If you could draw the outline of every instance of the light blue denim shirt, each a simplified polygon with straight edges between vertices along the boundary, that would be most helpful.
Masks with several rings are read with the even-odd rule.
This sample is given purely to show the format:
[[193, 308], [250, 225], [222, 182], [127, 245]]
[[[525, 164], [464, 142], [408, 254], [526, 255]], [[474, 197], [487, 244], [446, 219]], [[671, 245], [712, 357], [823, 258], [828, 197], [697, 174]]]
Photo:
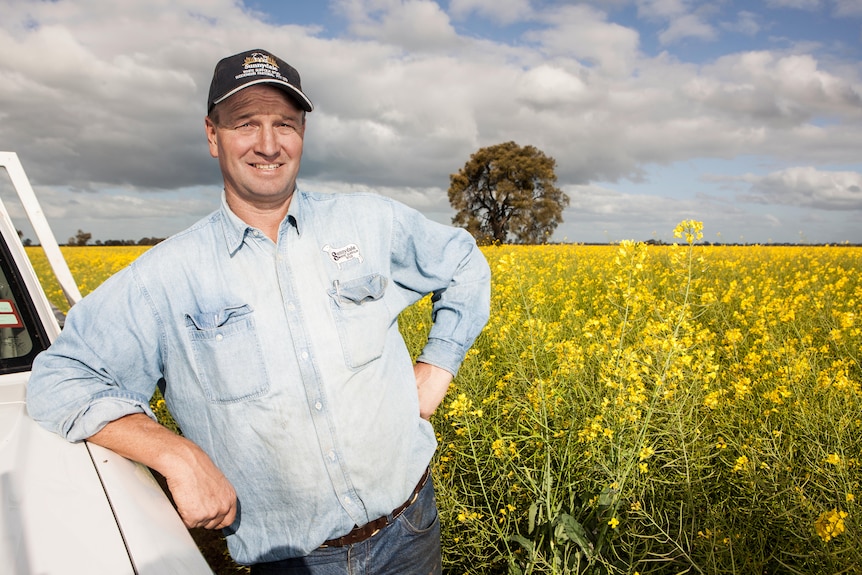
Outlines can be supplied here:
[[489, 267], [468, 232], [432, 222], [403, 204], [372, 194], [316, 194], [296, 191], [276, 244], [233, 214], [222, 200], [221, 208], [187, 230], [155, 246], [72, 308], [60, 338], [37, 358], [28, 390], [28, 411], [42, 425], [74, 442], [85, 439], [124, 414], [150, 412], [148, 401], [161, 378], [166, 382], [165, 398], [184, 435], [202, 447], [235, 486], [240, 504], [239, 517], [227, 531], [231, 556], [245, 564], [307, 554], [324, 542], [391, 511], [407, 499], [431, 458], [437, 442], [431, 425], [420, 417], [411, 358], [397, 327], [397, 314], [426, 294], [433, 293], [433, 327], [419, 360], [455, 372], [489, 317]]

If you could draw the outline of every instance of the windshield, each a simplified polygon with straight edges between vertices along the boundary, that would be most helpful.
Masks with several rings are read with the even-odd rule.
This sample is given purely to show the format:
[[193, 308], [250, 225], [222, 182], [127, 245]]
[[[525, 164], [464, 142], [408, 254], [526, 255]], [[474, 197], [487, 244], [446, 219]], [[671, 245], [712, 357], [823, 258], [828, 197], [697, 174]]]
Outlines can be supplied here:
[[30, 370], [34, 357], [47, 347], [47, 335], [39, 328], [40, 324], [34, 320], [37, 316], [28, 293], [21, 279], [4, 239], [0, 237], [0, 374], [12, 373]]

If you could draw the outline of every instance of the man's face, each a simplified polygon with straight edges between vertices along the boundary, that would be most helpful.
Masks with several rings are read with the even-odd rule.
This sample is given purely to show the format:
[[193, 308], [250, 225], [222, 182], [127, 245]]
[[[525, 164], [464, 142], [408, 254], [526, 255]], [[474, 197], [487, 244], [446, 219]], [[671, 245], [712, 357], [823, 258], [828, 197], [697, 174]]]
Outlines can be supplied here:
[[226, 195], [229, 205], [239, 202], [256, 211], [284, 207], [292, 196], [300, 165], [305, 127], [303, 113], [283, 91], [270, 86], [258, 85], [245, 88], [218, 105], [217, 125], [208, 117], [205, 122], [211, 156], [218, 159], [224, 179]]

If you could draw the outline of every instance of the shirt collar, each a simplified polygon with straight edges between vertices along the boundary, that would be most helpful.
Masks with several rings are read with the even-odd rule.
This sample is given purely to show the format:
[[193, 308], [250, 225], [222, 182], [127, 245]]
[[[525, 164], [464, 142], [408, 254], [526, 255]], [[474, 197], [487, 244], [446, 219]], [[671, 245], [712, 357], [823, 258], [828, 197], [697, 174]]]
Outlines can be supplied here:
[[[224, 191], [221, 196], [220, 213], [222, 217], [222, 227], [224, 235], [226, 250], [232, 255], [240, 249], [247, 234], [255, 233], [255, 229], [246, 223], [229, 208]], [[284, 230], [286, 226], [291, 227], [296, 230], [297, 235], [300, 235], [302, 215], [306, 210], [301, 209], [300, 205], [304, 200], [303, 194], [296, 188], [291, 201], [287, 214], [279, 229]]]
[[296, 230], [297, 235], [301, 235], [303, 218], [304, 214], [308, 211], [305, 202], [305, 194], [297, 188], [295, 188], [286, 216], [285, 220], [282, 224], [282, 228], [289, 226]]

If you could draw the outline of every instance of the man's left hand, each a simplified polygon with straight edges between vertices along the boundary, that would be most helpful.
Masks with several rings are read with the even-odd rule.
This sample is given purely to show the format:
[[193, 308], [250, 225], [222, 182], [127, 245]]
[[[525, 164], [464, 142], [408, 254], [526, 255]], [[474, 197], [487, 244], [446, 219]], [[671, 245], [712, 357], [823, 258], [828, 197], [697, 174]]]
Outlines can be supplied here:
[[424, 419], [428, 420], [442, 401], [454, 376], [444, 369], [426, 363], [418, 362], [414, 366], [414, 373], [416, 380], [420, 411], [420, 416]]

